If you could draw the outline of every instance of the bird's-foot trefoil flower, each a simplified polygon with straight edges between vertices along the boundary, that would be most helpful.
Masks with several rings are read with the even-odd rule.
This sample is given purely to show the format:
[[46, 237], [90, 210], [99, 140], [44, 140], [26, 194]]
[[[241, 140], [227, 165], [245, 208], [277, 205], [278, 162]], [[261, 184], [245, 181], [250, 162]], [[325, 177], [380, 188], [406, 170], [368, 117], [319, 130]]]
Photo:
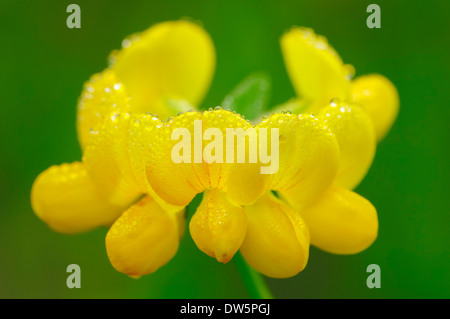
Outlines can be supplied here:
[[[398, 112], [398, 95], [392, 83], [378, 74], [352, 79], [353, 67], [345, 65], [323, 37], [317, 36], [311, 29], [295, 28], [283, 35], [281, 42], [284, 59], [298, 98], [280, 107], [257, 123], [248, 121], [238, 113], [220, 108], [201, 112], [195, 109], [209, 86], [215, 63], [214, 47], [210, 38], [200, 26], [186, 21], [160, 23], [141, 34], [126, 39], [121, 50], [112, 54], [110, 67], [87, 82], [78, 104], [77, 129], [83, 152], [82, 161], [52, 167], [40, 174], [33, 185], [32, 202], [35, 213], [52, 228], [63, 233], [74, 233], [102, 226], [111, 226], [106, 238], [106, 249], [112, 265], [120, 272], [136, 277], [151, 273], [169, 261], [175, 254], [186, 224], [185, 209], [197, 194], [203, 193], [203, 198], [189, 222], [189, 230], [193, 240], [201, 251], [223, 263], [229, 262], [238, 251], [250, 266], [264, 275], [276, 278], [286, 278], [296, 275], [307, 266], [310, 244], [328, 252], [338, 254], [354, 254], [368, 248], [378, 236], [378, 221], [376, 209], [370, 202], [353, 191], [367, 173], [373, 161], [377, 142], [387, 134]], [[233, 130], [232, 145], [219, 140]], [[268, 158], [277, 161], [276, 170], [268, 170]], [[190, 136], [187, 144], [180, 144], [181, 131]], [[195, 133], [199, 128], [201, 137], [210, 143], [198, 143]]]
[[[184, 228], [184, 208], [168, 204], [155, 194], [147, 181], [145, 160], [148, 156], [148, 137], [162, 125], [162, 121], [182, 111], [195, 108], [203, 97], [211, 81], [215, 65], [215, 53], [212, 40], [202, 27], [189, 21], [171, 21], [158, 24], [139, 34], [133, 35], [123, 41], [121, 50], [112, 53], [109, 66], [102, 72], [93, 76], [84, 86], [77, 108], [77, 128], [79, 141], [83, 150], [83, 161], [53, 166], [40, 174], [34, 182], [31, 194], [32, 206], [37, 215], [53, 229], [63, 233], [74, 233], [86, 231], [101, 226], [110, 226], [114, 223], [107, 238], [107, 250], [114, 267], [120, 271], [133, 276], [138, 276], [152, 272], [165, 263], [174, 255], [178, 246], [178, 239]], [[155, 244], [155, 253], [145, 252], [142, 260], [125, 258], [122, 253], [140, 252], [150, 245], [146, 240]], [[126, 239], [143, 238], [131, 244]], [[123, 246], [117, 245], [118, 240]]]
[[339, 158], [335, 175], [325, 191], [311, 203], [302, 202], [299, 192], [291, 190], [280, 190], [276, 193], [300, 214], [308, 227], [312, 244], [328, 252], [339, 254], [351, 254], [360, 252], [370, 246], [376, 238], [378, 230], [377, 212], [371, 203], [352, 191], [363, 179], [371, 165], [375, 153], [376, 143], [386, 135], [397, 115], [399, 103], [397, 91], [391, 82], [381, 75], [369, 75], [352, 80], [354, 69], [352, 65], [344, 65], [338, 54], [328, 43], [325, 37], [316, 35], [312, 29], [296, 27], [285, 33], [280, 41], [287, 69], [298, 97], [277, 108], [278, 111], [290, 110], [296, 113], [314, 113], [326, 126], [335, 137], [339, 150]]
[[[306, 206], [316, 202], [319, 197], [331, 186], [338, 171], [340, 156], [338, 142], [323, 120], [310, 115], [274, 114], [255, 126], [256, 139], [261, 139], [263, 130], [267, 135], [266, 140], [272, 140], [272, 129], [276, 127], [279, 144], [279, 169], [272, 174], [261, 174], [262, 161], [238, 163], [236, 159], [231, 163], [202, 162], [195, 163], [192, 152], [190, 161], [183, 163], [174, 163], [171, 153], [178, 140], [172, 138], [174, 130], [183, 127], [194, 134], [195, 121], [202, 120], [204, 132], [213, 127], [225, 132], [228, 127], [249, 129], [253, 125], [240, 116], [229, 111], [218, 109], [204, 112], [189, 112], [170, 119], [154, 138], [147, 168], [148, 181], [158, 196], [173, 205], [187, 205], [196, 194], [205, 191], [202, 202], [190, 221], [190, 232], [197, 246], [204, 252], [222, 262], [227, 262], [240, 248], [243, 256], [255, 269], [269, 276], [276, 277], [287, 277], [295, 275], [305, 267], [308, 259], [309, 243], [309, 232], [298, 211], [273, 195], [270, 191], [276, 191], [285, 196], [292, 196], [296, 204]], [[252, 146], [252, 137], [243, 136], [245, 155], [248, 159]], [[237, 157], [239, 140], [233, 146], [233, 155]], [[229, 152], [223, 143], [221, 153]], [[263, 237], [273, 245], [263, 243]], [[266, 215], [261, 211], [262, 207], [266, 207]], [[269, 148], [268, 153], [276, 151]]]
[[311, 112], [316, 113], [322, 108], [329, 104], [331, 100], [336, 98], [347, 103], [355, 103], [366, 111], [371, 118], [374, 126], [378, 142], [385, 136], [393, 124], [397, 116], [399, 108], [399, 98], [395, 86], [384, 76], [376, 74], [361, 76], [353, 80], [355, 69], [352, 65], [344, 64], [338, 54], [329, 44], [326, 38], [315, 34], [312, 29], [300, 27], [294, 27], [283, 35], [281, 39], [281, 47], [287, 71], [298, 97], [286, 105], [281, 106], [281, 109], [289, 108], [292, 112]]
[[212, 40], [202, 27], [192, 22], [181, 20], [160, 23], [140, 33], [132, 35], [123, 41], [121, 49], [112, 52], [109, 61], [109, 66], [102, 72], [93, 76], [85, 85], [77, 106], [77, 128], [79, 140], [83, 148], [87, 145], [91, 133], [107, 114], [114, 112], [149, 112], [164, 120], [183, 111], [194, 109], [204, 97], [212, 79], [215, 66], [215, 50]]

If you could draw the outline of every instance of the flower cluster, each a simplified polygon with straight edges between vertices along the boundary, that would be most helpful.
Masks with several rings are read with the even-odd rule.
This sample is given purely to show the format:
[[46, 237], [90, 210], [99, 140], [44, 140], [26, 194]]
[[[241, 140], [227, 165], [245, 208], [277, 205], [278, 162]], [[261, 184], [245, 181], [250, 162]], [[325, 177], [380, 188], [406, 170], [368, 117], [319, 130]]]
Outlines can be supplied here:
[[[34, 212], [53, 229], [65, 233], [83, 232], [100, 226], [111, 226], [106, 238], [107, 253], [112, 264], [118, 271], [136, 277], [151, 273], [168, 262], [176, 253], [186, 223], [185, 208], [197, 194], [203, 193], [202, 200], [189, 224], [190, 234], [200, 250], [222, 262], [227, 263], [239, 250], [247, 262], [258, 271], [270, 277], [281, 278], [291, 277], [303, 270], [308, 260], [310, 244], [334, 254], [355, 254], [369, 247], [377, 237], [378, 223], [376, 210], [369, 201], [352, 191], [363, 179], [373, 160], [377, 142], [386, 135], [397, 115], [399, 102], [396, 90], [390, 81], [380, 75], [369, 75], [352, 80], [353, 67], [344, 64], [324, 38], [316, 35], [311, 29], [294, 28], [283, 35], [281, 45], [288, 72], [298, 96], [285, 104], [278, 106], [273, 113], [254, 124], [235, 112], [218, 108], [202, 112], [195, 109], [209, 87], [215, 65], [215, 52], [210, 36], [199, 26], [186, 20], [158, 24], [141, 33], [124, 40], [122, 50], [112, 53], [109, 67], [86, 83], [78, 103], [77, 128], [83, 155], [81, 162], [52, 166], [38, 176], [32, 188], [31, 199]], [[234, 147], [234, 162], [195, 161], [175, 163], [170, 155], [177, 141], [172, 139], [173, 130], [181, 127], [193, 133], [194, 121], [202, 122], [202, 133], [209, 128], [216, 128], [225, 134], [227, 128], [254, 128], [258, 139], [262, 128], [278, 128], [279, 168], [274, 174], [261, 174], [262, 160], [237, 162], [238, 147], [248, 150], [250, 146], [249, 138]]]

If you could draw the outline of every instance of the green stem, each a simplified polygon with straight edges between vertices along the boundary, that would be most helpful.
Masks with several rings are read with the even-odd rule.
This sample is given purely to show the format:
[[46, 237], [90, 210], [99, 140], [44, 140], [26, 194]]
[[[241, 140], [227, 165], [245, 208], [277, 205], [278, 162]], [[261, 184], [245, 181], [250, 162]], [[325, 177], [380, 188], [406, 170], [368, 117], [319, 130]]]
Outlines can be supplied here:
[[237, 252], [233, 258], [240, 273], [244, 283], [251, 298], [256, 299], [274, 299], [262, 276], [249, 266], [244, 259], [240, 253], [241, 252]]

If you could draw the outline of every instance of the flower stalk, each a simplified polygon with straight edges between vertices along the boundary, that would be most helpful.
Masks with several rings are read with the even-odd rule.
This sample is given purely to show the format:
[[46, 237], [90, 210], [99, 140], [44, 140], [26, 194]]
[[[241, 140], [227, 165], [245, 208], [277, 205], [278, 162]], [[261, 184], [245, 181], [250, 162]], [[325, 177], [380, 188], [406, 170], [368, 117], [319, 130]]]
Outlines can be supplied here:
[[251, 298], [256, 299], [272, 299], [274, 298], [267, 285], [264, 279], [260, 274], [250, 267], [239, 252], [234, 256], [235, 262], [244, 284]]

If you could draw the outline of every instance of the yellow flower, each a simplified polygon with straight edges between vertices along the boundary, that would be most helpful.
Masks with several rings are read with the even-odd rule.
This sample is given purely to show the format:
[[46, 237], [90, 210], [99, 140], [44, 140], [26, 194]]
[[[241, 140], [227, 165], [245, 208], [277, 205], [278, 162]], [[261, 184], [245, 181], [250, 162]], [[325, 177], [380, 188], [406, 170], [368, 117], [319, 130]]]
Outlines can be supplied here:
[[149, 28], [145, 31], [131, 36], [123, 41], [121, 50], [112, 52], [109, 67], [102, 72], [93, 76], [85, 85], [78, 104], [77, 113], [77, 128], [79, 140], [83, 148], [88, 144], [91, 133], [106, 114], [113, 112], [148, 112], [152, 114], [157, 114], [159, 118], [164, 119], [177, 114], [181, 111], [192, 109], [199, 103], [205, 94], [211, 82], [215, 65], [215, 53], [214, 46], [210, 37], [199, 25], [182, 20], [161, 23]]
[[[324, 110], [326, 119], [300, 115], [286, 114], [274, 114], [256, 127], [278, 127], [280, 131], [280, 170], [273, 175], [262, 176], [257, 169], [249, 169], [249, 164], [236, 165], [231, 169], [226, 188], [228, 199], [221, 193], [220, 204], [209, 195], [204, 199], [191, 221], [190, 229], [192, 237], [201, 250], [221, 261], [225, 261], [239, 249], [247, 262], [258, 271], [270, 277], [281, 278], [293, 276], [305, 268], [308, 259], [310, 238], [313, 245], [330, 252], [342, 254], [350, 254], [359, 252], [367, 248], [377, 237], [378, 223], [375, 208], [365, 199], [355, 193], [337, 186], [358, 176], [353, 171], [345, 169], [347, 163], [353, 163], [360, 157], [353, 147], [361, 146], [346, 136], [363, 136], [362, 140], [372, 139], [371, 145], [374, 146], [374, 135], [371, 123], [367, 116], [356, 107], [341, 106], [336, 105]], [[242, 204], [246, 219], [242, 217], [242, 212], [230, 199], [239, 201], [244, 197], [234, 196], [243, 193], [248, 200], [248, 194], [254, 194], [255, 201]], [[359, 178], [365, 173], [364, 169], [359, 169]], [[275, 190], [281, 199], [272, 194], [271, 190]], [[209, 190], [212, 194], [218, 190]], [[229, 232], [234, 236], [232, 241]], [[222, 216], [226, 217], [220, 222]]]
[[[218, 128], [225, 136], [227, 128], [251, 128], [252, 124], [232, 112], [219, 109], [202, 112], [188, 112], [171, 119], [153, 135], [152, 148], [147, 168], [147, 178], [156, 194], [172, 205], [187, 205], [197, 193], [204, 192], [203, 200], [191, 220], [189, 226], [192, 237], [200, 250], [222, 262], [228, 262], [239, 249], [246, 261], [259, 272], [271, 277], [282, 278], [293, 276], [306, 267], [309, 253], [310, 235], [312, 244], [325, 250], [336, 253], [356, 253], [368, 247], [376, 239], [378, 224], [375, 209], [367, 200], [352, 192], [344, 189], [356, 184], [364, 177], [372, 161], [375, 149], [375, 136], [370, 118], [357, 106], [335, 103], [321, 110], [317, 117], [312, 115], [274, 114], [255, 126], [257, 139], [261, 139], [260, 130], [269, 128], [267, 140], [271, 140], [271, 129], [278, 128], [279, 140], [279, 170], [273, 174], [261, 174], [262, 161], [250, 164], [248, 158], [251, 142], [251, 137], [240, 147], [245, 149], [247, 159], [245, 163], [237, 163], [237, 144], [235, 144], [233, 163], [195, 162], [193, 152], [188, 163], [174, 163], [171, 154], [178, 141], [171, 138], [177, 128], [187, 129], [191, 136], [195, 134], [195, 121], [202, 121], [201, 136], [210, 128]], [[228, 151], [224, 145], [221, 154]], [[199, 152], [204, 153], [205, 144]], [[280, 198], [273, 195], [274, 190]]]
[[[203, 193], [203, 200], [190, 220], [189, 231], [199, 249], [220, 262], [228, 262], [238, 251], [253, 268], [269, 277], [282, 278], [294, 276], [305, 268], [308, 261], [310, 244], [332, 253], [349, 254], [360, 252], [372, 244], [378, 233], [377, 212], [370, 202], [352, 191], [365, 176], [373, 160], [377, 141], [390, 127], [398, 109], [398, 98], [394, 87], [378, 75], [349, 82], [349, 67], [343, 65], [337, 54], [327, 45], [326, 40], [305, 29], [294, 29], [283, 36], [282, 47], [289, 73], [301, 100], [290, 104], [309, 112], [298, 115], [290, 112], [276, 113], [253, 125], [239, 114], [218, 108], [203, 112], [186, 110], [199, 102], [209, 84], [215, 61], [212, 41], [198, 25], [183, 21], [163, 23], [125, 41], [123, 50], [113, 54], [112, 65], [102, 73], [94, 76], [86, 86], [79, 101], [77, 127], [83, 154], [83, 161], [52, 167], [37, 177], [32, 190], [32, 205], [37, 215], [55, 230], [68, 233], [83, 231], [99, 226], [112, 225], [106, 237], [106, 248], [111, 263], [118, 271], [136, 277], [153, 272], [170, 260], [176, 253], [185, 222], [184, 209], [198, 193]], [[219, 139], [219, 135], [228, 137], [229, 129], [234, 129], [232, 144]], [[271, 171], [264, 154], [277, 161], [276, 169]], [[180, 131], [191, 138], [182, 147], [176, 138], [184, 136]], [[387, 107], [383, 112], [376, 106], [380, 101]], [[187, 161], [174, 161], [173, 153]], [[208, 143], [196, 140], [198, 132]], [[260, 154], [255, 161], [250, 159], [254, 153]], [[142, 111], [160, 114], [158, 118]]]
[[[312, 130], [313, 125], [306, 125], [309, 115], [275, 114], [255, 127], [278, 127], [280, 131], [280, 171], [270, 177], [259, 174], [259, 165], [237, 164], [230, 169], [226, 185], [220, 190], [226, 193], [218, 195], [215, 189], [209, 190], [191, 221], [190, 229], [193, 239], [201, 250], [221, 261], [227, 261], [239, 249], [248, 263], [261, 273], [273, 277], [287, 277], [295, 275], [305, 267], [308, 257], [309, 239], [313, 245], [329, 252], [339, 254], [355, 254], [369, 247], [377, 237], [378, 223], [376, 210], [371, 203], [351, 190], [357, 186], [366, 174], [374, 158], [376, 143], [384, 137], [397, 116], [399, 103], [397, 91], [390, 81], [380, 75], [364, 76], [351, 81], [354, 70], [352, 66], [344, 65], [338, 55], [328, 44], [324, 37], [316, 36], [311, 29], [296, 28], [283, 35], [281, 42], [287, 68], [295, 88], [301, 99], [290, 103], [286, 109], [296, 106], [293, 111], [313, 112], [317, 115], [312, 122], [323, 129]], [[241, 204], [245, 213], [246, 223], [241, 212], [233, 203]], [[280, 198], [276, 198], [270, 191], [275, 191]], [[217, 223], [223, 217], [227, 222]], [[242, 220], [238, 228], [236, 220]]]
[[[316, 36], [311, 29], [294, 28], [282, 36], [281, 45], [288, 72], [299, 98], [279, 107], [278, 110], [292, 110], [296, 112], [314, 112], [319, 120], [333, 135], [338, 147], [338, 158], [335, 162], [335, 172], [331, 168], [332, 159], [327, 166], [329, 170], [325, 175], [327, 179], [315, 196], [304, 197], [305, 193], [297, 189], [305, 179], [293, 188], [281, 189], [273, 188], [281, 199], [266, 194], [266, 207], [270, 207], [268, 200], [272, 197], [272, 212], [279, 210], [277, 206], [283, 205], [282, 211], [290, 211], [287, 216], [294, 214], [304, 223], [309, 231], [311, 244], [328, 252], [339, 254], [352, 254], [360, 252], [370, 246], [376, 238], [378, 230], [377, 212], [371, 203], [351, 190], [359, 184], [369, 169], [374, 157], [376, 144], [389, 130], [398, 112], [398, 95], [393, 85], [385, 78], [379, 75], [366, 76], [350, 81], [354, 71], [352, 66], [344, 65], [338, 55], [328, 44], [324, 37]], [[275, 240], [261, 241], [262, 234], [258, 219], [254, 217], [255, 230], [251, 231], [251, 223], [241, 251], [247, 262], [259, 271], [273, 277], [287, 277], [297, 274], [304, 266], [303, 262], [279, 256], [281, 244]], [[270, 222], [265, 234], [271, 234], [269, 230], [279, 227], [279, 218]], [[286, 155], [280, 148], [280, 163], [284, 163], [283, 156], [290, 162], [292, 155]], [[256, 204], [259, 212], [265, 209], [260, 204], [261, 198]], [[320, 156], [310, 156], [319, 164]], [[295, 150], [289, 149], [290, 154], [295, 154]], [[295, 242], [285, 238], [284, 242]], [[292, 167], [289, 163], [283, 167]], [[254, 249], [260, 243], [260, 249]], [[286, 262], [280, 264], [280, 259]], [[278, 243], [271, 246], [271, 242]]]
[[[193, 240], [202, 251], [222, 262], [228, 262], [239, 249], [247, 262], [257, 270], [271, 277], [287, 277], [295, 275], [305, 267], [308, 259], [309, 245], [309, 232], [298, 211], [271, 194], [271, 189], [287, 195], [295, 194], [295, 202], [307, 205], [315, 202], [331, 185], [338, 170], [339, 158], [338, 142], [323, 121], [311, 115], [275, 114], [255, 126], [257, 140], [261, 138], [260, 130], [277, 128], [279, 133], [279, 170], [273, 174], [261, 174], [262, 160], [252, 163], [248, 160], [251, 142], [251, 137], [240, 147], [246, 149], [246, 163], [237, 163], [237, 142], [234, 146], [233, 163], [220, 163], [194, 162], [194, 154], [190, 154], [190, 163], [174, 163], [170, 153], [179, 141], [170, 139], [177, 128], [184, 128], [195, 135], [194, 121], [202, 121], [202, 136], [208, 128], [218, 128], [225, 136], [227, 128], [252, 128], [251, 124], [233, 112], [218, 109], [204, 112], [187, 112], [168, 121], [154, 137], [147, 172], [148, 181], [156, 193], [167, 202], [174, 205], [187, 205], [196, 194], [205, 191], [203, 200], [192, 218], [189, 227]], [[271, 130], [267, 130], [267, 140], [271, 140]], [[207, 146], [203, 145], [201, 151], [202, 155]], [[223, 154], [228, 151], [223, 145]]]
[[[116, 269], [132, 276], [138, 276], [152, 272], [167, 262], [176, 252], [180, 235], [184, 229], [184, 206], [170, 205], [156, 195], [148, 183], [146, 175], [146, 161], [153, 132], [163, 125], [162, 119], [177, 114], [180, 110], [193, 109], [205, 94], [211, 80], [215, 65], [215, 50], [209, 35], [199, 25], [186, 21], [172, 21], [158, 24], [141, 33], [124, 40], [122, 50], [113, 53], [109, 67], [102, 72], [93, 76], [84, 88], [78, 104], [77, 117], [77, 128], [79, 140], [83, 150], [82, 162], [52, 166], [37, 177], [32, 187], [31, 202], [36, 215], [55, 230], [64, 233], [82, 232], [101, 226], [112, 226], [106, 238], [108, 256]], [[150, 114], [158, 114], [159, 118]]]
[[313, 203], [309, 205], [304, 205], [298, 201], [296, 194], [291, 192], [285, 192], [281, 195], [295, 207], [299, 209], [301, 215], [310, 230], [312, 244], [328, 252], [339, 254], [351, 254], [360, 252], [370, 246], [376, 238], [378, 229], [378, 223], [376, 211], [371, 203], [357, 194], [351, 191], [363, 178], [367, 172], [374, 158], [376, 141], [372, 123], [368, 115], [361, 109], [354, 105], [333, 102], [320, 111], [318, 116], [335, 136], [339, 149], [339, 158], [337, 171], [330, 187]]
[[363, 76], [351, 81], [354, 73], [353, 66], [344, 64], [338, 54], [328, 43], [326, 38], [315, 34], [312, 29], [296, 27], [282, 35], [281, 46], [288, 73], [299, 99], [290, 102], [291, 111], [317, 112], [335, 98], [351, 103], [356, 103], [368, 113], [373, 122], [378, 142], [385, 136], [391, 127], [398, 113], [399, 105], [399, 98], [396, 88], [387, 78], [377, 74]]

